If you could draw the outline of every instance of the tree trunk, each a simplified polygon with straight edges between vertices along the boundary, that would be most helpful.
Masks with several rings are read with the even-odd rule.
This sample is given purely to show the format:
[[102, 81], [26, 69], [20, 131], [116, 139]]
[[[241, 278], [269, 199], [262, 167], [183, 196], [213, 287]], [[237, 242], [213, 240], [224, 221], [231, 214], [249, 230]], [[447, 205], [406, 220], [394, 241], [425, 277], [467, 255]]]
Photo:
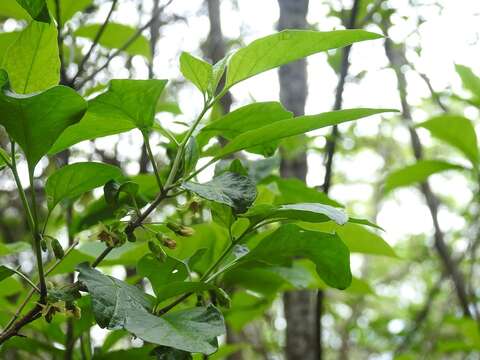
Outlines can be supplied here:
[[[313, 291], [301, 290], [302, 291], [287, 292], [284, 296], [284, 310], [287, 323], [285, 356], [289, 360], [315, 360], [319, 358], [317, 351], [318, 342], [316, 338], [315, 323], [315, 297]], [[301, 60], [281, 67], [279, 71], [280, 91], [280, 98], [283, 105], [297, 116], [303, 115], [307, 94], [307, 81], [306, 60]], [[308, 10], [308, 0], [278, 0], [280, 11], [280, 17], [278, 25], [278, 30], [307, 27], [306, 15]], [[281, 165], [281, 176], [286, 177], [295, 177], [305, 181], [307, 172], [307, 163], [306, 154], [304, 153], [293, 159], [283, 159]]]

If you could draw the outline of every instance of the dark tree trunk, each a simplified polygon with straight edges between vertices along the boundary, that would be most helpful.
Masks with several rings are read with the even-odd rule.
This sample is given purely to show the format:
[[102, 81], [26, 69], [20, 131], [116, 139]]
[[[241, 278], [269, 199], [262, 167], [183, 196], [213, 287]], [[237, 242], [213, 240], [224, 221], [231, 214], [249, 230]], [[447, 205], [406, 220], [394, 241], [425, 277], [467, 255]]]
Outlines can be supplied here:
[[[316, 338], [315, 323], [315, 297], [313, 292], [303, 290], [301, 291], [289, 292], [284, 295], [284, 310], [287, 323], [285, 355], [288, 360], [315, 360], [319, 358], [317, 352], [318, 342]], [[307, 81], [306, 60], [302, 60], [283, 66], [279, 70], [280, 92], [280, 99], [284, 106], [298, 116], [304, 114], [304, 110], [307, 96]], [[308, 10], [308, 0], [278, 0], [280, 8], [280, 17], [278, 25], [278, 30], [307, 27], [306, 15]], [[307, 172], [307, 163], [306, 154], [303, 153], [294, 159], [283, 159], [281, 165], [281, 176], [286, 177], [295, 177], [305, 181]]]

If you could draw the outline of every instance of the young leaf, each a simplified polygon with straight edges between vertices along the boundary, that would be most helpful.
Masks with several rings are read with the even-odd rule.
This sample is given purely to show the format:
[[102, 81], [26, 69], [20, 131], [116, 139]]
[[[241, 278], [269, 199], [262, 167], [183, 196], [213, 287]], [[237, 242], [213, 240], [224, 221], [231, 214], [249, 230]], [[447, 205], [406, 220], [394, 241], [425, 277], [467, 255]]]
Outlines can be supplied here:
[[191, 173], [195, 168], [199, 158], [199, 152], [198, 145], [196, 141], [195, 137], [190, 137], [185, 148], [184, 159], [184, 175], [187, 175]]
[[0, 170], [3, 170], [11, 161], [11, 159], [9, 155], [6, 151], [1, 148], [0, 149]]
[[18, 4], [20, 4], [30, 15], [33, 19], [41, 22], [50, 23], [50, 18], [47, 6], [45, 0], [16, 0]]
[[180, 59], [180, 69], [184, 77], [190, 81], [204, 94], [208, 91], [210, 82], [212, 78], [213, 74], [212, 65], [204, 61], [193, 56], [186, 52], [182, 52]]
[[444, 161], [434, 160], [421, 160], [416, 163], [395, 171], [388, 175], [385, 182], [385, 192], [389, 192], [397, 188], [413, 185], [425, 181], [430, 176], [434, 174], [450, 170], [464, 170], [465, 168], [459, 165], [449, 163]]
[[219, 84], [222, 77], [225, 72], [229, 59], [228, 55], [223, 58], [213, 65], [212, 70], [212, 78], [209, 84], [209, 90], [208, 90], [211, 95], [215, 95]]
[[379, 109], [350, 109], [348, 110], [342, 110], [307, 116], [303, 116], [295, 118], [282, 120], [257, 128], [257, 129], [245, 132], [236, 137], [229, 143], [225, 147], [220, 150], [216, 157], [221, 158], [238, 151], [284, 138], [306, 133], [313, 130], [354, 120], [368, 116], [385, 112], [395, 111], [397, 110]]
[[96, 97], [88, 102], [88, 110], [82, 121], [66, 130], [56, 142], [50, 151], [50, 154], [54, 154], [82, 141], [120, 133], [131, 130], [136, 127], [143, 130], [148, 130], [153, 124], [155, 113], [155, 108], [159, 98], [166, 84], [167, 80], [111, 80], [108, 91]]
[[480, 98], [480, 78], [469, 68], [465, 66], [461, 65], [456, 65], [455, 68], [462, 81], [464, 88], [468, 90], [472, 94], [474, 98]]
[[[121, 49], [125, 44], [138, 30], [134, 28], [120, 23], [108, 23], [98, 43], [102, 46], [113, 49]], [[151, 52], [148, 39], [144, 36], [139, 36], [136, 40], [131, 43], [125, 50], [126, 53], [133, 56], [136, 55], [141, 55], [148, 59], [151, 59]], [[75, 36], [94, 40], [102, 24], [92, 24], [90, 25], [86, 25], [79, 28], [75, 31]]]
[[62, 86], [56, 86], [40, 93], [24, 96], [20, 96], [10, 91], [8, 87], [8, 74], [0, 69], [0, 114], [0, 125], [4, 126], [11, 137], [20, 145], [24, 152], [30, 169], [33, 169], [38, 162], [49, 150], [55, 141], [66, 128], [80, 121], [86, 110], [86, 101], [72, 89]]
[[15, 271], [6, 266], [2, 265], [0, 265], [0, 282], [11, 276], [15, 273]]
[[332, 220], [338, 224], [343, 225], [348, 221], [348, 217], [342, 209], [336, 208], [328, 205], [317, 203], [298, 203], [300, 204], [278, 205], [277, 206], [262, 204], [249, 209], [242, 217], [250, 218], [255, 224], [268, 219], [280, 219], [297, 220], [309, 222], [323, 222]]
[[344, 289], [350, 285], [352, 278], [350, 270], [349, 252], [347, 247], [337, 235], [313, 231], [308, 231], [292, 224], [284, 224], [274, 232], [262, 239], [260, 243], [238, 262], [241, 263], [246, 263], [251, 261], [266, 264], [275, 265], [282, 264], [294, 258], [299, 257], [307, 258], [314, 262], [316, 266], [317, 273], [326, 284], [335, 288]]
[[211, 306], [206, 308], [202, 307], [194, 308], [173, 313], [169, 313], [161, 317], [157, 317], [143, 310], [137, 310], [133, 309], [127, 318], [126, 329], [145, 341], [160, 345], [172, 347], [180, 350], [192, 352], [200, 352], [208, 355], [216, 351], [218, 347], [216, 337], [225, 333], [225, 327], [222, 315], [215, 307]]
[[15, 41], [9, 48], [4, 58], [2, 68], [6, 70], [9, 75], [12, 89], [19, 94], [27, 94], [41, 91], [58, 84], [60, 77], [59, 73], [60, 67], [60, 62], [58, 53], [57, 36], [57, 31], [55, 25], [32, 21], [18, 36]]
[[76, 267], [79, 274], [79, 281], [83, 283], [87, 288], [92, 297], [92, 305], [96, 321], [102, 328], [115, 329], [124, 328], [128, 317], [134, 309], [140, 309], [146, 312], [151, 310], [153, 305], [153, 298], [143, 292], [138, 288], [112, 277], [103, 274], [97, 270], [93, 269], [86, 263], [81, 263]]
[[83, 194], [96, 188], [102, 186], [110, 180], [122, 177], [122, 172], [120, 168], [108, 164], [91, 162], [81, 162], [64, 166], [48, 177], [45, 188], [48, 204], [48, 208], [51, 210], [61, 201], [68, 199], [72, 200]]
[[479, 153], [476, 133], [471, 121], [464, 117], [456, 115], [440, 115], [442, 116], [435, 117], [420, 124], [418, 126], [426, 129], [435, 137], [445, 142], [461, 151], [472, 163], [475, 168], [478, 167], [479, 157]]
[[347, 46], [355, 42], [377, 39], [382, 37], [381, 35], [368, 32], [361, 30], [345, 30], [326, 32], [320, 32], [305, 30], [284, 30], [284, 31], [262, 38], [256, 40], [247, 46], [239, 50], [231, 56], [227, 69], [227, 74], [226, 87], [230, 87], [239, 82], [260, 73], [319, 52], [342, 47]]
[[226, 172], [206, 183], [202, 184], [191, 182], [182, 183], [183, 188], [192, 192], [208, 200], [227, 205], [234, 209], [238, 213], [244, 212], [251, 206], [255, 199], [257, 194], [255, 184], [249, 177], [230, 172]]

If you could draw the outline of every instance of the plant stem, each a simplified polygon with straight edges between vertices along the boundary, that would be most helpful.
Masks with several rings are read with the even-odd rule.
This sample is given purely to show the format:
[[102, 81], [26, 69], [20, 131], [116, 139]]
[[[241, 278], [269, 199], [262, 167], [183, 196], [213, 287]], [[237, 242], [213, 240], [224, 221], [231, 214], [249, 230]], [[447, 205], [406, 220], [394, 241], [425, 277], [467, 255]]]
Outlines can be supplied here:
[[34, 169], [29, 169], [29, 175], [31, 194], [31, 203], [34, 225], [33, 235], [34, 239], [34, 248], [39, 276], [40, 290], [40, 302], [43, 303], [46, 299], [47, 291], [42, 259], [42, 252], [40, 243], [42, 239], [39, 229], [38, 222], [37, 203], [36, 199], [36, 195], [34, 185]]
[[147, 152], [147, 154], [149, 158], [152, 165], [156, 180], [160, 190], [161, 192], [163, 189], [163, 187], [158, 168], [154, 157], [152, 152], [148, 133], [142, 131], [144, 142]]
[[20, 271], [19, 272], [20, 266], [15, 269], [11, 269], [13, 272], [25, 280], [33, 289], [39, 293], [40, 293], [40, 289], [24, 274]]

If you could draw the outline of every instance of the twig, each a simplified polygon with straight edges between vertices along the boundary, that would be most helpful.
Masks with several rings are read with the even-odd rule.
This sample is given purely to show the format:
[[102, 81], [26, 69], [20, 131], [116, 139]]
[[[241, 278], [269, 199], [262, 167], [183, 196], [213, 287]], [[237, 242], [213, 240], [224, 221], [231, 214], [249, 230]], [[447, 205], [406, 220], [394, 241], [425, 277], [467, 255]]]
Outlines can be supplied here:
[[118, 0], [113, 0], [109, 11], [105, 20], [102, 24], [95, 36], [91, 45], [88, 51], [79, 64], [77, 72], [70, 82], [72, 86], [79, 77], [83, 73], [85, 65], [89, 59], [95, 48], [98, 44], [100, 39], [104, 32], [108, 24], [118, 2]]
[[169, 0], [166, 4], [158, 8], [158, 10], [154, 13], [149, 21], [144, 25], [138, 29], [136, 33], [131, 36], [125, 43], [125, 44], [108, 56], [106, 62], [83, 80], [78, 83], [73, 85], [77, 89], [82, 88], [86, 83], [94, 78], [99, 73], [107, 67], [114, 58], [124, 51], [135, 41], [139, 38], [146, 29], [150, 27], [152, 23], [156, 21], [157, 17], [163, 12], [165, 8], [169, 6], [174, 0]]
[[36, 291], [40, 294], [40, 289], [24, 274], [19, 270], [20, 268], [20, 266], [19, 266], [15, 269], [11, 269], [13, 272], [22, 278]]

